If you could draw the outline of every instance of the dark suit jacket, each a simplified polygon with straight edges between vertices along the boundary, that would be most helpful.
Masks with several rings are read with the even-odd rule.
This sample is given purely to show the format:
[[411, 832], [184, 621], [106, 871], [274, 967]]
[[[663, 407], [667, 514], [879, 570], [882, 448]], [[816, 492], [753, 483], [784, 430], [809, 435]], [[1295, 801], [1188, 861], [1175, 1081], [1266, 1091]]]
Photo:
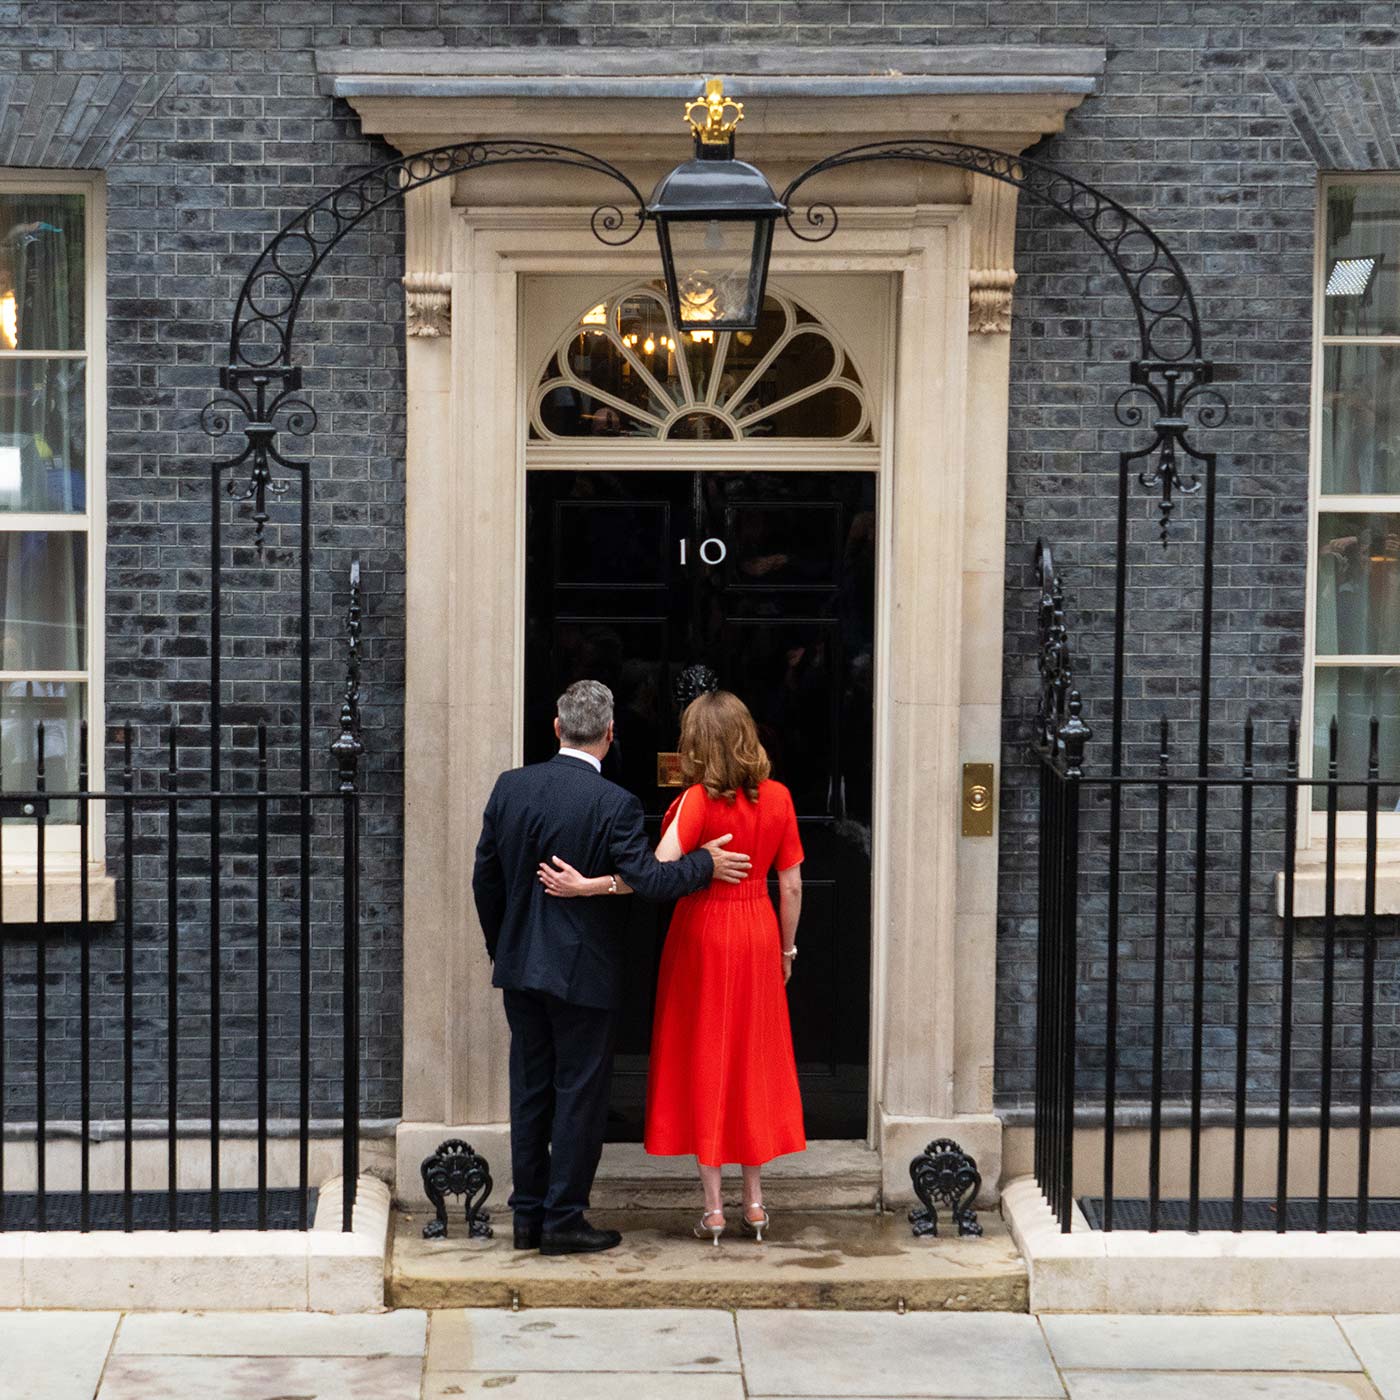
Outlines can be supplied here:
[[477, 911], [494, 965], [493, 985], [503, 989], [543, 991], [573, 1004], [611, 1009], [620, 1004], [623, 959], [642, 953], [625, 945], [628, 902], [619, 897], [561, 898], [548, 895], [537, 878], [537, 865], [556, 853], [586, 876], [618, 874], [642, 897], [664, 902], [704, 887], [714, 873], [710, 853], [699, 849], [672, 863], [657, 862], [646, 837], [640, 800], [602, 776], [583, 760], [558, 754], [549, 761], [506, 772], [499, 777], [486, 808], [476, 854], [473, 887]]

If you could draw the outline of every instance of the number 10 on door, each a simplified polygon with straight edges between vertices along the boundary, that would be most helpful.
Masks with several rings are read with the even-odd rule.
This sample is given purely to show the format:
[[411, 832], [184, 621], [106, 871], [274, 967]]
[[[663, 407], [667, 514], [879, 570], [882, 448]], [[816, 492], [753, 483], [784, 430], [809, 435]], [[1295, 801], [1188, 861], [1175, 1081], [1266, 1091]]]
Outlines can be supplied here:
[[[697, 552], [701, 561], [708, 565], [715, 566], [723, 563], [727, 556], [727, 547], [724, 541], [714, 536], [700, 542]], [[682, 538], [679, 542], [679, 562], [684, 567], [688, 562], [689, 540]]]

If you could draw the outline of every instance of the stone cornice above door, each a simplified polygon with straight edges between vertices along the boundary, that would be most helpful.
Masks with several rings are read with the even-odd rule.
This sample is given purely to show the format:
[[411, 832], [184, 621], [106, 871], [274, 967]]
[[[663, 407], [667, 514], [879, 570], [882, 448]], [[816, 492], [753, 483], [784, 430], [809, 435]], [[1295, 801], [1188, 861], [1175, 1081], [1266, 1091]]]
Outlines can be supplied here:
[[1102, 48], [990, 46], [823, 49], [334, 49], [315, 52], [322, 92], [348, 100], [367, 134], [379, 134], [406, 153], [467, 138], [506, 139], [525, 137], [582, 145], [606, 159], [624, 162], [642, 188], [648, 162], [672, 164], [684, 157], [687, 141], [679, 103], [701, 93], [705, 76], [723, 76], [728, 93], [746, 104], [740, 154], [773, 166], [805, 164], [841, 146], [914, 137], [950, 137], [1019, 152], [1042, 136], [1062, 129], [1065, 115], [1093, 91], [1107, 59]]

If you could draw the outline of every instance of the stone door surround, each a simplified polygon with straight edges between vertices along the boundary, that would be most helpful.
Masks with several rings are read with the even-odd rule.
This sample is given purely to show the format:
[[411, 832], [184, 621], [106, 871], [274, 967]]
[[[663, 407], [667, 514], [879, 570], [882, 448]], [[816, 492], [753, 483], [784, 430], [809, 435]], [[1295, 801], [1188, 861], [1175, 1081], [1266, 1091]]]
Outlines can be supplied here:
[[[990, 1195], [1000, 1175], [1001, 1127], [992, 1111], [997, 839], [960, 836], [961, 763], [999, 759], [1009, 337], [1015, 190], [952, 170], [885, 164], [838, 172], [819, 192], [841, 209], [839, 234], [823, 244], [802, 244], [779, 226], [772, 275], [883, 273], [892, 289], [894, 375], [883, 447], [882, 640], [876, 740], [877, 790], [871, 1127], [887, 1201], [909, 1200], [908, 1161], [933, 1137], [954, 1136], [978, 1158]], [[597, 244], [587, 216], [611, 192], [580, 170], [526, 165], [476, 171], [407, 196], [408, 412], [403, 1121], [398, 1132], [397, 1195], [419, 1199], [417, 1164], [444, 1136], [464, 1136], [492, 1159], [499, 1201], [507, 1188], [507, 1034], [470, 900], [471, 854], [491, 782], [519, 758], [525, 395], [537, 366], [522, 363], [519, 320], [524, 279], [562, 273], [594, 274], [613, 283], [658, 271], [650, 231], [622, 250]], [[685, 55], [603, 51], [347, 51], [318, 55], [324, 88], [351, 101], [365, 126], [405, 153], [464, 139], [535, 137], [580, 146], [623, 167], [642, 190], [687, 153], [678, 102], [715, 74], [747, 105], [741, 152], [779, 185], [815, 158], [861, 141], [944, 136], [1019, 152], [1061, 122], [1090, 89], [1104, 56], [1091, 50], [937, 49], [844, 53]]]

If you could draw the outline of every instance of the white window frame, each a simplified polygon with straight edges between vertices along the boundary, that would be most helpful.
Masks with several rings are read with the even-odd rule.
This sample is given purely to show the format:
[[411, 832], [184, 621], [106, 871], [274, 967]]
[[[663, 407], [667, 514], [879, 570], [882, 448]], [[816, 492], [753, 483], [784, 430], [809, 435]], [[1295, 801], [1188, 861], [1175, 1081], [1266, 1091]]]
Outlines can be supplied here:
[[[0, 194], [82, 194], [85, 198], [85, 337], [82, 351], [12, 351], [0, 346], [0, 358], [67, 358], [85, 360], [86, 511], [83, 517], [65, 513], [16, 513], [0, 515], [0, 531], [72, 530], [81, 518], [87, 534], [86, 667], [82, 672], [0, 672], [0, 684], [14, 680], [64, 679], [81, 681], [86, 687], [89, 783], [95, 790], [105, 787], [105, 685], [106, 383], [105, 181], [101, 173], [0, 169]], [[31, 894], [37, 866], [36, 830], [27, 822], [5, 825], [1, 877], [16, 876]], [[45, 874], [61, 878], [78, 874], [80, 835], [78, 822], [53, 822], [45, 825]], [[89, 803], [89, 876], [101, 875], [105, 867], [105, 803]], [[103, 917], [110, 892], [92, 890], [92, 917]], [[48, 917], [57, 919], [71, 913], [64, 898]]]

